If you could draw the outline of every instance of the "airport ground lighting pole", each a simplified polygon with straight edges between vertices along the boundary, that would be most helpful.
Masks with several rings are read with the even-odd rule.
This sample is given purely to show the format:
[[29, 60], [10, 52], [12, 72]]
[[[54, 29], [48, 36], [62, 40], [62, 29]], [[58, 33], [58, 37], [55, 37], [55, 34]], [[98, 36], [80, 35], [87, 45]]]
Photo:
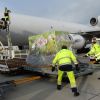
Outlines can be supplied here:
[[10, 20], [10, 15], [9, 15], [11, 11], [9, 10], [5, 7], [4, 17], [0, 19], [0, 30], [6, 30], [7, 35], [8, 47], [8, 51], [9, 55], [8, 53], [9, 57], [8, 55], [9, 59], [12, 58], [12, 49], [11, 36], [9, 29], [11, 23]]
[[11, 39], [10, 26], [11, 22], [10, 19], [10, 15], [11, 11], [6, 8], [5, 9], [5, 13], [4, 13], [6, 25], [8, 25], [6, 27], [7, 37], [8, 45], [8, 49], [9, 59], [13, 58], [12, 57], [12, 44]]
[[8, 47], [9, 54], [9, 58], [12, 58], [12, 48], [11, 35], [9, 29], [9, 25], [8, 25], [7, 29], [6, 32], [7, 30], [7, 35]]

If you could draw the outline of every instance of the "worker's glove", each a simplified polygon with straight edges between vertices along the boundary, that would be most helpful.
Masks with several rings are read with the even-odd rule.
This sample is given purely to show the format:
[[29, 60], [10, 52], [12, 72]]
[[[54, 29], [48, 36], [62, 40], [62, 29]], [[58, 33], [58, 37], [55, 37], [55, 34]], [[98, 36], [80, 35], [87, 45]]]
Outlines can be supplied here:
[[51, 72], [55, 71], [55, 67], [52, 67], [51, 71], [53, 71]]
[[79, 71], [80, 69], [79, 65], [77, 64], [75, 64], [76, 71]]

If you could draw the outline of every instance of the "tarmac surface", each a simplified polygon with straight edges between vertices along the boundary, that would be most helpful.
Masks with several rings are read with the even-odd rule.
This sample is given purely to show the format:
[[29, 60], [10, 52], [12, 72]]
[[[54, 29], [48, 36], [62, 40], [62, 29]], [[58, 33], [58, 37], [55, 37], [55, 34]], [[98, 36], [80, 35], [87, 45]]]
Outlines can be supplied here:
[[[100, 77], [100, 72], [98, 72], [100, 71], [96, 72], [92, 75], [81, 77], [77, 78], [77, 84], [80, 94], [80, 96], [76, 97], [74, 97], [71, 91], [70, 86], [68, 83], [63, 83], [63, 85], [62, 90], [58, 91], [56, 88], [56, 79], [54, 78], [49, 78], [45, 79], [35, 80], [31, 82], [25, 83], [17, 86], [11, 90], [5, 93], [5, 98], [1, 99], [4, 100], [100, 100], [100, 80], [98, 80], [98, 77]], [[18, 79], [29, 76], [27, 75], [22, 75], [12, 76], [4, 75], [0, 74], [0, 81], [3, 81], [15, 79]]]

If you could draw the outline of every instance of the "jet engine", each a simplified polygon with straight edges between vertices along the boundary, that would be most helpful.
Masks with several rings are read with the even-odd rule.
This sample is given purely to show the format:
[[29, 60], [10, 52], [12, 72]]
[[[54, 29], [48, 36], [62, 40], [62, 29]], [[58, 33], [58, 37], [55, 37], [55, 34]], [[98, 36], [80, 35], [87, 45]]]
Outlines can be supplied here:
[[72, 48], [76, 49], [80, 49], [84, 47], [85, 45], [85, 39], [83, 38], [84, 37], [78, 34], [68, 34], [69, 37], [72, 42]]
[[90, 20], [90, 24], [93, 26], [99, 26], [100, 24], [100, 17], [99, 15], [96, 19], [96, 17], [92, 17]]

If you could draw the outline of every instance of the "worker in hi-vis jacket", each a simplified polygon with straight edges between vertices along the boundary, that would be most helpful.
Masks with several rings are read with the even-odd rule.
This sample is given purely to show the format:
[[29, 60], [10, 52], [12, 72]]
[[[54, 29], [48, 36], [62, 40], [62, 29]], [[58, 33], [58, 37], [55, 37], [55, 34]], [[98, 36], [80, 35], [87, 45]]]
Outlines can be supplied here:
[[90, 51], [84, 56], [91, 56], [96, 60], [94, 61], [99, 62], [100, 60], [100, 46], [97, 42], [97, 41], [96, 37], [93, 37], [92, 39], [92, 43]]
[[67, 49], [67, 46], [65, 45], [63, 45], [61, 50], [58, 52], [53, 60], [52, 71], [56, 70], [55, 69], [55, 65], [59, 66], [58, 67], [58, 74], [57, 85], [57, 89], [60, 90], [61, 90], [62, 80], [64, 72], [66, 72], [67, 75], [70, 82], [71, 87], [72, 91], [74, 94], [74, 96], [79, 96], [79, 93], [77, 89], [76, 82], [73, 70], [72, 66], [72, 62], [75, 64], [76, 68], [76, 70], [80, 71], [79, 70], [78, 63], [76, 59], [76, 58], [71, 50]]

